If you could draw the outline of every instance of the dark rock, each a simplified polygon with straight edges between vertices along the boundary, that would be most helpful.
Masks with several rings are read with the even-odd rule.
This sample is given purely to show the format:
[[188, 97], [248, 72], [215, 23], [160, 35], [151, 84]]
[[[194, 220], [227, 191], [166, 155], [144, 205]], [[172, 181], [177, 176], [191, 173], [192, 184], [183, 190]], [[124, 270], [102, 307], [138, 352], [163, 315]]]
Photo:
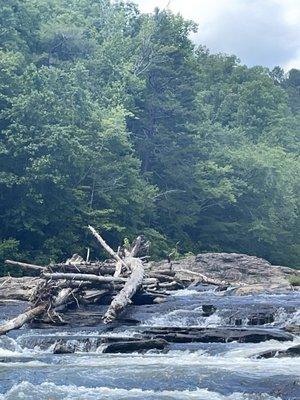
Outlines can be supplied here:
[[300, 355], [300, 345], [298, 345], [289, 348], [285, 350], [279, 350], [281, 351], [276, 350], [264, 351], [253, 357], [260, 359], [266, 359], [276, 357], [274, 358], [293, 357], [299, 357]]
[[240, 326], [244, 324], [245, 323], [246, 325], [255, 326], [268, 324], [274, 322], [274, 312], [271, 308], [271, 312], [270, 310], [263, 311], [258, 313], [247, 314], [243, 314], [243, 311], [237, 313], [236, 315], [230, 316], [229, 320], [230, 324], [234, 324], [236, 326]]
[[273, 340], [284, 341], [293, 340], [293, 336], [290, 334], [285, 332], [265, 329], [248, 329], [226, 328], [172, 328], [166, 327], [160, 328], [153, 328], [145, 331], [142, 333], [150, 338], [159, 338], [167, 340], [169, 342], [183, 343], [198, 342], [208, 343], [213, 342], [225, 343], [235, 341], [242, 343], [257, 343], [269, 340]]
[[215, 312], [217, 309], [215, 306], [211, 305], [202, 305], [203, 315], [203, 316], [208, 317], [215, 313]]
[[103, 353], [126, 353], [139, 352], [152, 349], [156, 349], [161, 350], [165, 349], [168, 345], [167, 341], [163, 339], [151, 339], [149, 340], [139, 340], [123, 341], [109, 344], [104, 350]]
[[142, 293], [138, 292], [133, 296], [132, 301], [134, 305], [146, 305], [153, 304], [155, 300], [157, 297], [157, 295], [148, 293]]
[[53, 354], [71, 354], [75, 352], [75, 345], [67, 343], [62, 343], [64, 342], [61, 341], [57, 342], [53, 350]]
[[251, 315], [247, 318], [249, 319], [248, 325], [262, 325], [274, 322], [274, 316], [272, 313], [266, 314], [268, 313], [258, 313], [256, 314]]

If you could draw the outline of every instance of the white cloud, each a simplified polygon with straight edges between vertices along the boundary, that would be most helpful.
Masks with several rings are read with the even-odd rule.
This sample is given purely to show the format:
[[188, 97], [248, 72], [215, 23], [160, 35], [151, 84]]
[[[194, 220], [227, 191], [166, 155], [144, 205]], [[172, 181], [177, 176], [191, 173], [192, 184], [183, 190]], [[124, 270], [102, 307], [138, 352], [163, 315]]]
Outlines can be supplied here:
[[300, 0], [170, 0], [134, 0], [140, 5], [140, 9], [144, 12], [151, 12], [155, 7], [164, 8], [168, 6], [171, 10], [197, 22], [199, 26], [198, 33], [192, 38], [198, 43], [204, 44], [214, 52], [223, 52], [237, 55], [243, 63], [250, 65], [262, 64], [271, 67], [280, 65], [286, 68], [300, 68]]

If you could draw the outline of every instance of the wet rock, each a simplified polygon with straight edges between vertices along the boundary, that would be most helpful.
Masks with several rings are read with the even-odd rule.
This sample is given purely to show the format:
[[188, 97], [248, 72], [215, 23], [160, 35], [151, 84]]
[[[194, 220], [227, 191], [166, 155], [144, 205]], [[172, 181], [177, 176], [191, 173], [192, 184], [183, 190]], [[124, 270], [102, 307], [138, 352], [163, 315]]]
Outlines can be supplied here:
[[273, 311], [263, 311], [258, 313], [248, 314], [242, 314], [242, 311], [236, 315], [230, 317], [229, 320], [230, 324], [237, 326], [247, 325], [252, 326], [258, 326], [267, 324], [275, 322], [274, 321], [274, 312], [276, 311], [271, 310]]
[[153, 349], [161, 350], [165, 349], [168, 345], [167, 341], [163, 339], [151, 339], [149, 340], [137, 340], [125, 341], [121, 341], [114, 343], [108, 344], [106, 348], [103, 351], [103, 353], [128, 353], [145, 351]]
[[[94, 326], [99, 326], [103, 325], [103, 316], [106, 310], [106, 306], [97, 306], [97, 312], [94, 306], [91, 307], [78, 309], [66, 310], [63, 316], [64, 323], [67, 323], [70, 327], [87, 326], [91, 327]], [[139, 323], [138, 319], [131, 318], [127, 318], [123, 317], [125, 318], [120, 318], [115, 322], [119, 324], [130, 325], [135, 325]]]
[[273, 314], [259, 313], [257, 314], [251, 315], [249, 318], [249, 325], [263, 325], [267, 324], [275, 322], [274, 321], [274, 316]]
[[285, 331], [295, 334], [300, 334], [300, 325], [292, 324], [293, 325], [288, 325], [284, 328], [285, 330]]
[[264, 351], [253, 357], [260, 359], [266, 359], [276, 357], [274, 358], [293, 357], [299, 357], [300, 355], [300, 345], [298, 345], [289, 348], [285, 350], [279, 350], [281, 351], [276, 350]]
[[133, 296], [132, 301], [134, 305], [147, 305], [152, 304], [154, 303], [157, 296], [156, 294], [146, 293], [137, 293]]
[[153, 328], [145, 331], [142, 333], [150, 338], [162, 338], [169, 342], [182, 343], [200, 342], [205, 343], [209, 343], [213, 342], [218, 343], [224, 343], [236, 341], [240, 343], [257, 343], [269, 340], [273, 340], [284, 341], [293, 340], [293, 336], [290, 334], [282, 331], [262, 329], [248, 329], [226, 328], [180, 328], [161, 327], [157, 328]]
[[71, 354], [75, 352], [75, 346], [74, 344], [64, 343], [60, 341], [61, 342], [57, 342], [53, 350], [53, 354]]
[[208, 317], [215, 313], [217, 309], [214, 305], [202, 305], [203, 315], [204, 317]]

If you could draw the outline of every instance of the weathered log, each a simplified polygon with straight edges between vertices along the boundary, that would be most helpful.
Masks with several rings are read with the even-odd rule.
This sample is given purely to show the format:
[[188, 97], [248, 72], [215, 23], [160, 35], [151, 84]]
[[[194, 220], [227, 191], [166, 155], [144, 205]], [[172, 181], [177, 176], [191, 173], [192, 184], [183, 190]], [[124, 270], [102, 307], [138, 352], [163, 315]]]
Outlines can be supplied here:
[[0, 279], [0, 299], [11, 300], [21, 300], [28, 301], [36, 287], [41, 283], [41, 279], [36, 277], [23, 277], [19, 278], [13, 277], [4, 277]]
[[[70, 298], [70, 297], [74, 291], [72, 288], [62, 288], [58, 293], [53, 302], [53, 307], [55, 308], [64, 305], [69, 302]], [[74, 302], [74, 299], [73, 300]]]
[[[62, 288], [68, 287], [77, 288], [82, 288], [82, 289], [94, 287], [94, 288], [121, 289], [123, 288], [125, 283], [128, 280], [125, 278], [117, 278], [105, 276], [97, 277], [97, 279], [91, 278], [93, 279], [84, 278], [84, 280], [80, 279], [80, 274], [72, 274], [76, 277], [72, 278], [57, 278], [55, 274], [53, 280], [62, 280], [62, 282], [58, 285]], [[156, 288], [158, 281], [154, 278], [145, 278], [143, 281], [142, 287], [146, 289], [151, 287]], [[50, 279], [50, 275], [54, 275], [46, 273], [45, 278]], [[92, 276], [91, 274], [87, 276]], [[102, 278], [106, 278], [105, 280]]]
[[165, 269], [161, 270], [157, 269], [158, 270], [151, 270], [148, 272], [147, 270], [147, 275], [151, 277], [159, 274], [160, 275], [174, 277], [176, 274], [176, 272], [172, 270], [169, 270]]
[[92, 282], [107, 283], [125, 283], [127, 279], [123, 278], [118, 278], [107, 276], [99, 276], [91, 274], [69, 273], [43, 273], [43, 277], [47, 278], [48, 279], [55, 280], [86, 281]]
[[173, 277], [175, 276], [164, 275], [159, 273], [152, 273], [148, 275], [151, 276], [149, 277], [156, 278], [158, 281], [163, 282], [172, 282], [172, 283], [177, 280]]
[[30, 321], [36, 317], [40, 315], [46, 310], [48, 305], [46, 304], [42, 304], [25, 312], [1, 325], [0, 326], [0, 336], [5, 334], [12, 330], [21, 328], [24, 324]]
[[99, 234], [92, 226], [88, 226], [89, 229], [97, 240], [98, 240], [101, 245], [115, 260], [123, 265], [126, 269], [128, 268], [124, 260], [120, 258], [120, 256], [112, 249], [110, 247]]
[[109, 247], [93, 227], [89, 227], [93, 234], [104, 248], [119, 262], [128, 269], [132, 270], [131, 271], [131, 275], [127, 280], [123, 288], [113, 300], [103, 318], [105, 324], [110, 323], [115, 320], [119, 313], [123, 311], [127, 305], [131, 303], [131, 299], [136, 292], [142, 285], [144, 277], [144, 269], [142, 260], [136, 258], [142, 243], [142, 237], [138, 237], [133, 244], [130, 252], [125, 249], [125, 259], [123, 260]]
[[125, 284], [123, 289], [119, 293], [113, 300], [106, 313], [103, 320], [106, 324], [111, 322], [115, 320], [119, 313], [125, 309], [127, 305], [131, 303], [131, 298], [141, 286], [143, 281], [144, 275], [144, 269], [142, 261], [139, 259], [130, 256], [125, 258], [126, 264], [130, 266], [132, 272], [130, 276]]
[[100, 290], [104, 289], [109, 290], [120, 290], [124, 287], [124, 283], [104, 283], [91, 281], [87, 281], [67, 280], [68, 281], [63, 281], [58, 285], [62, 288], [71, 288], [76, 289], [74, 288], [85, 290]]
[[50, 272], [54, 272], [77, 273], [89, 274], [100, 275], [110, 275], [114, 274], [115, 270], [114, 264], [110, 263], [90, 263], [92, 264], [85, 263], [78, 265], [68, 264], [62, 263], [64, 264], [57, 264], [51, 265], [47, 268]]
[[178, 270], [177, 268], [176, 273], [183, 273], [189, 275], [191, 275], [195, 277], [195, 280], [197, 280], [200, 282], [214, 285], [219, 286], [228, 285], [228, 283], [224, 281], [219, 280], [214, 278], [207, 277], [206, 275], [196, 272], [189, 270], [183, 269], [185, 270], [179, 269]]
[[122, 269], [122, 265], [124, 265], [120, 262], [122, 261], [117, 261], [116, 263], [114, 275], [112, 276], [117, 277], [118, 277], [121, 275]]
[[25, 263], [11, 260], [5, 260], [5, 263], [9, 265], [12, 265], [20, 267], [21, 269], [33, 271], [41, 273], [42, 272], [47, 270], [47, 268], [43, 266], [39, 266], [39, 265]]
[[171, 290], [182, 289], [184, 288], [184, 285], [178, 281], [174, 281], [170, 282], [163, 282], [158, 284], [159, 288], [167, 289]]
[[97, 302], [107, 294], [111, 293], [110, 292], [109, 290], [104, 289], [102, 290], [92, 290], [86, 291], [86, 292], [83, 297], [83, 301], [87, 303], [95, 303]]

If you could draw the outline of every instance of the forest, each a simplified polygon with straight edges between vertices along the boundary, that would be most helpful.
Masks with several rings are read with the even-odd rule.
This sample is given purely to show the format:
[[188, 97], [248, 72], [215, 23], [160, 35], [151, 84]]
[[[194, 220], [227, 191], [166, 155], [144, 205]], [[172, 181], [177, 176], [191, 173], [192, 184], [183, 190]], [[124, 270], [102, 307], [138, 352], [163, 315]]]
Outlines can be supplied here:
[[142, 14], [135, 4], [105, 0], [0, 0], [0, 274], [19, 272], [4, 265], [4, 259], [9, 258], [34, 261], [39, 264], [63, 261], [76, 252], [84, 256], [90, 247], [94, 258], [103, 256], [86, 229], [88, 225], [95, 226], [107, 241], [115, 247], [143, 233], [152, 244], [151, 256], [156, 259], [210, 251], [238, 252], [263, 257], [276, 265], [299, 267], [300, 245], [299, 241], [300, 135], [300, 70], [285, 71], [278, 66], [271, 70], [263, 66], [247, 67], [234, 55], [212, 54], [206, 47], [194, 45], [190, 34], [197, 29], [196, 24], [168, 11], [156, 9], [152, 14]]

